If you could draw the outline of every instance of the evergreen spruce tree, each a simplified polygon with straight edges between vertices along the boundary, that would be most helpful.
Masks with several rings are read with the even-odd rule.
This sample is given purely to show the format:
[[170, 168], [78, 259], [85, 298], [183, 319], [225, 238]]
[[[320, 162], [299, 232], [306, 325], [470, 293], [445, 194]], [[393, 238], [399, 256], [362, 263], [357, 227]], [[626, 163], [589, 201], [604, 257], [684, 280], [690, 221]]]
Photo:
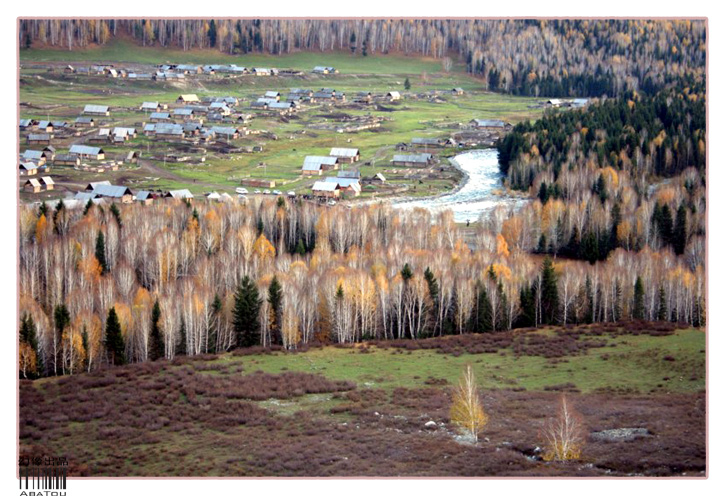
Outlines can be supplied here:
[[208, 32], [208, 36], [211, 49], [212, 48], [216, 47], [217, 39], [217, 33], [216, 24], [214, 19], [212, 19], [209, 25]]
[[302, 238], [298, 238], [298, 241], [295, 249], [295, 253], [301, 256], [304, 256], [306, 252], [304, 244]]
[[671, 210], [667, 204], [664, 204], [661, 209], [661, 215], [660, 215], [658, 228], [660, 235], [662, 241], [664, 245], [672, 245], [672, 240], [673, 226]]
[[235, 300], [233, 325], [236, 341], [236, 347], [250, 347], [260, 344], [261, 328], [259, 317], [262, 301], [259, 296], [259, 292], [255, 283], [249, 276], [245, 276], [242, 281], [235, 294]]
[[151, 314], [151, 326], [149, 336], [149, 341], [148, 360], [153, 361], [163, 358], [165, 356], [164, 347], [164, 343], [161, 334], [159, 323], [161, 315], [161, 311], [158, 299], [154, 303]]
[[85, 324], [84, 324], [82, 329], [81, 336], [83, 349], [85, 350], [85, 357], [83, 365], [84, 369], [86, 369], [88, 362], [88, 351], [89, 341], [87, 329]]
[[120, 211], [115, 203], [112, 203], [110, 209], [110, 210], [114, 217], [116, 221], [119, 228], [120, 229], [123, 225]]
[[282, 343], [281, 325], [282, 309], [282, 303], [283, 293], [281, 285], [275, 274], [268, 289], [268, 298], [270, 313], [270, 334], [271, 344], [276, 345], [281, 345]]
[[636, 319], [643, 320], [645, 317], [645, 303], [644, 299], [645, 295], [643, 282], [640, 276], [638, 276], [635, 283], [634, 288], [633, 318]]
[[187, 355], [187, 332], [186, 327], [185, 320], [182, 316], [180, 328], [180, 338], [179, 343], [177, 347], [177, 355]]
[[209, 333], [209, 337], [207, 345], [207, 352], [212, 349], [212, 352], [218, 352], [217, 348], [219, 337], [219, 323], [223, 306], [222, 301], [218, 293], [216, 293], [212, 305], [212, 315], [211, 319], [212, 321], [209, 325], [210, 330]]
[[39, 208], [38, 217], [40, 217], [44, 215], [47, 219], [48, 217], [48, 209], [47, 205], [45, 201], [43, 201], [40, 206]]
[[410, 90], [411, 88], [411, 84], [408, 77], [407, 76], [404, 82], [404, 87], [406, 91]]
[[476, 286], [477, 293], [476, 308], [472, 315], [473, 321], [471, 326], [477, 333], [489, 332], [493, 329], [492, 316], [492, 309], [491, 302], [485, 287], [479, 280]]
[[100, 265], [102, 270], [101, 274], [106, 274], [108, 271], [108, 267], [106, 258], [105, 253], [105, 242], [103, 232], [99, 230], [96, 239], [95, 256], [98, 261]]
[[106, 326], [106, 335], [105, 342], [106, 348], [109, 358], [109, 363], [116, 365], [121, 365], [125, 364], [125, 346], [120, 323], [114, 307], [109, 310]]
[[682, 203], [677, 210], [676, 217], [672, 239], [674, 251], [677, 255], [681, 255], [684, 253], [687, 242], [687, 212], [684, 203]]
[[408, 263], [406, 263], [401, 271], [401, 276], [403, 279], [403, 281], [407, 283], [412, 277], [413, 275], [412, 269], [410, 267]]
[[658, 310], [657, 321], [665, 321], [669, 320], [668, 307], [667, 309], [666, 294], [664, 289], [661, 285], [659, 289], [658, 300]]
[[432, 304], [430, 308], [430, 320], [433, 324], [432, 333], [434, 336], [437, 329], [437, 318], [440, 306], [440, 290], [438, 282], [430, 268], [428, 266], [423, 274], [426, 281], [430, 298]]
[[558, 316], [559, 298], [558, 297], [557, 276], [554, 269], [552, 260], [548, 255], [544, 260], [541, 271], [542, 275], [541, 280], [541, 320], [543, 324], [557, 324]]
[[93, 203], [91, 199], [89, 199], [86, 204], [83, 213], [83, 215], [86, 216], [92, 207], [93, 205]]

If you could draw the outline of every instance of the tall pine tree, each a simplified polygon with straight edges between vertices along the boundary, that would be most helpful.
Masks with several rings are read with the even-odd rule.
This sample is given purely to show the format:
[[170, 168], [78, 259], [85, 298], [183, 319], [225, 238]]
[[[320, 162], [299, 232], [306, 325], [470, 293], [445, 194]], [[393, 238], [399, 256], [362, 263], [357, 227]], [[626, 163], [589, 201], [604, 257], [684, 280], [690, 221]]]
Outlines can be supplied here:
[[557, 323], [558, 317], [559, 302], [557, 282], [557, 278], [551, 257], [546, 256], [542, 265], [541, 280], [541, 320], [543, 324], [553, 324]]
[[126, 363], [125, 350], [125, 346], [120, 323], [114, 307], [109, 310], [106, 326], [106, 333], [105, 344], [108, 355], [109, 363], [116, 365], [122, 365]]
[[233, 312], [234, 317], [233, 324], [237, 347], [250, 347], [260, 344], [261, 327], [259, 319], [259, 315], [262, 303], [260, 298], [258, 289], [255, 283], [249, 276], [245, 276], [237, 290], [235, 297], [235, 304]]
[[281, 331], [282, 309], [282, 302], [283, 294], [282, 287], [276, 275], [274, 275], [272, 280], [268, 289], [268, 299], [270, 315], [269, 322], [270, 336], [271, 344], [276, 345], [281, 345], [283, 341]]
[[164, 345], [159, 325], [161, 315], [161, 311], [158, 299], [154, 303], [151, 314], [151, 326], [149, 336], [149, 343], [148, 358], [151, 362], [162, 358], [165, 356]]
[[642, 280], [640, 276], [638, 276], [635, 283], [634, 290], [633, 318], [641, 320], [645, 318], [645, 303], [644, 296], [645, 298], [644, 286]]

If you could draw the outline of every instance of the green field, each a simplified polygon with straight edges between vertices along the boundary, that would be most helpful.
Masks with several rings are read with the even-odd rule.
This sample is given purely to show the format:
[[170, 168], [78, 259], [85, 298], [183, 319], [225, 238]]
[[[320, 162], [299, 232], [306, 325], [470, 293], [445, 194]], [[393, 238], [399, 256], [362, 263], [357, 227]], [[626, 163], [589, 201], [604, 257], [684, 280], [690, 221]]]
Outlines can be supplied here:
[[[540, 356], [516, 356], [509, 350], [496, 353], [450, 355], [431, 350], [417, 350], [401, 354], [391, 349], [378, 349], [371, 347], [369, 353], [361, 353], [356, 349], [344, 349], [329, 347], [296, 354], [281, 354], [244, 357], [224, 356], [218, 359], [228, 365], [243, 364], [245, 373], [252, 373], [258, 370], [269, 373], [279, 373], [285, 370], [312, 373], [320, 373], [331, 379], [354, 381], [361, 387], [378, 387], [388, 389], [399, 387], [424, 387], [427, 379], [444, 379], [452, 384], [456, 383], [465, 364], [470, 363], [473, 367], [480, 386], [485, 389], [523, 388], [529, 391], [542, 391], [568, 382], [584, 393], [612, 390], [646, 393], [661, 390], [676, 392], [697, 392], [705, 389], [704, 363], [705, 335], [701, 330], [690, 329], [678, 331], [672, 336], [661, 337], [628, 335], [606, 338], [607, 347], [590, 349], [584, 354], [564, 357], [561, 361], [548, 359]], [[663, 357], [673, 357], [673, 362]]]

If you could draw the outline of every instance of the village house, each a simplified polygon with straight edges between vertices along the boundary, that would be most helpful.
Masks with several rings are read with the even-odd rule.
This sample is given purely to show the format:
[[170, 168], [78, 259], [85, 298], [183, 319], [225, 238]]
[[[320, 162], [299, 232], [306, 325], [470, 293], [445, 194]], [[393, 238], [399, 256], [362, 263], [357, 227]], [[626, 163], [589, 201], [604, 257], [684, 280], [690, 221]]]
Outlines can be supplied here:
[[312, 73], [319, 74], [338, 74], [336, 73], [340, 72], [333, 67], [317, 66], [313, 68]]
[[275, 101], [279, 101], [281, 96], [280, 92], [274, 91], [266, 91], [264, 97], [266, 99], [274, 99]]
[[469, 124], [474, 128], [479, 129], [504, 129], [507, 125], [503, 120], [498, 120], [472, 119]]
[[20, 130], [30, 130], [37, 127], [38, 123], [38, 121], [34, 119], [20, 119], [19, 122], [19, 126]]
[[23, 186], [24, 191], [34, 193], [40, 193], [42, 188], [41, 184], [39, 180], [34, 178], [31, 178], [26, 181]]
[[110, 115], [109, 107], [105, 105], [96, 105], [90, 104], [84, 106], [83, 114], [91, 115], [106, 116]]
[[107, 128], [100, 128], [98, 132], [88, 137], [87, 141], [91, 143], [107, 143], [111, 141], [111, 130]]
[[27, 145], [50, 145], [53, 135], [45, 133], [40, 134], [29, 134], [27, 137]]
[[401, 94], [397, 91], [391, 91], [386, 94], [386, 98], [390, 101], [396, 101], [401, 99]]
[[45, 163], [48, 158], [49, 154], [45, 151], [31, 150], [25, 150], [22, 155], [22, 159], [26, 161], [32, 161], [41, 166]]
[[337, 172], [337, 177], [340, 178], [351, 179], [360, 180], [361, 176], [360, 172], [357, 170], [341, 170]]
[[75, 119], [74, 123], [75, 127], [93, 127], [95, 124], [95, 120], [91, 117], [79, 117]]
[[463, 88], [457, 87], [458, 88], [453, 88], [451, 92], [454, 95], [463, 95], [464, 93], [464, 92]]
[[80, 166], [81, 162], [80, 158], [76, 155], [68, 154], [59, 154], [54, 157], [53, 164], [54, 166], [58, 166], [62, 165], [67, 166], [73, 166], [75, 167]]
[[278, 74], [278, 70], [274, 68], [253, 68], [251, 72], [255, 75], [258, 76], [271, 76], [276, 75]]
[[38, 165], [32, 162], [20, 162], [19, 167], [19, 176], [25, 176], [36, 175], [39, 169]]
[[180, 64], [174, 68], [175, 71], [180, 72], [184, 74], [200, 74], [203, 72], [201, 66], [193, 65], [188, 65]]
[[39, 178], [39, 180], [43, 189], [47, 191], [53, 190], [55, 185], [54, 181], [51, 177], [47, 176], [44, 176]]
[[184, 134], [188, 136], [198, 136], [203, 128], [203, 124], [199, 122], [187, 122], [181, 125], [183, 130]]
[[250, 103], [250, 107], [253, 108], [257, 109], [266, 110], [268, 107], [268, 103], [265, 101], [260, 99], [260, 100], [253, 101]]
[[357, 93], [354, 99], [354, 103], [359, 103], [368, 104], [372, 102], [373, 96], [371, 92], [368, 92], [362, 91]]
[[181, 118], [185, 120], [191, 119], [194, 117], [195, 113], [194, 109], [188, 108], [176, 108], [178, 109], [174, 109], [173, 114], [174, 118]]
[[419, 153], [421, 154], [394, 155], [392, 160], [392, 164], [396, 166], [411, 167], [426, 167], [433, 163], [433, 155], [429, 153]]
[[130, 150], [126, 156], [125, 161], [126, 163], [135, 164], [137, 163], [139, 158], [140, 158], [141, 154], [139, 151], [135, 150]]
[[347, 148], [332, 148], [330, 152], [330, 156], [337, 157], [340, 163], [353, 163], [359, 161], [360, 157], [359, 149]]
[[381, 185], [386, 183], [386, 179], [381, 172], [374, 175], [374, 176], [363, 178], [362, 181], [363, 184], [377, 185]]
[[215, 135], [215, 136], [223, 138], [229, 140], [238, 138], [240, 134], [239, 130], [235, 128], [231, 127], [212, 126], [211, 130]]
[[[157, 124], [150, 124], [146, 126], [145, 131], [146, 135], [154, 135], [160, 139], [174, 140], [184, 138], [184, 129], [180, 124], [166, 123], [159, 123]], [[149, 127], [153, 126], [153, 128]]]
[[132, 80], [151, 80], [153, 79], [152, 74], [148, 73], [128, 73], [128, 75], [127, 79]]
[[437, 138], [432, 138], [414, 137], [411, 141], [411, 146], [418, 148], [443, 148], [444, 142]]
[[182, 189], [178, 190], [172, 190], [168, 192], [164, 195], [164, 198], [171, 198], [176, 200], [193, 201], [194, 195], [187, 189]]
[[294, 111], [294, 106], [295, 106], [293, 102], [273, 102], [269, 103], [267, 108], [270, 110], [274, 110], [282, 113]]
[[339, 198], [340, 194], [340, 185], [336, 182], [316, 181], [312, 187], [312, 192], [315, 197], [321, 198], [334, 199]]
[[240, 185], [257, 188], [273, 188], [277, 185], [275, 180], [262, 179], [256, 178], [246, 178], [241, 180]]
[[36, 127], [38, 132], [39, 131], [42, 133], [53, 133], [54, 131], [54, 127], [52, 122], [48, 120], [39, 120]]
[[231, 110], [225, 102], [212, 102], [209, 106], [209, 111], [213, 111], [215, 113], [223, 116], [227, 116], [231, 114]]
[[168, 112], [154, 112], [150, 114], [149, 118], [151, 122], [165, 122], [170, 121], [170, 113]]
[[75, 68], [73, 66], [69, 65], [68, 65], [64, 67], [63, 72], [66, 74], [72, 74], [76, 72]]
[[352, 196], [357, 197], [361, 192], [361, 186], [358, 178], [327, 177], [325, 180], [326, 183], [336, 184], [340, 193], [348, 196]]
[[156, 112], [157, 112], [163, 109], [159, 103], [160, 102], [143, 102], [140, 108], [141, 111]]
[[102, 148], [98, 147], [94, 147], [83, 145], [71, 145], [69, 152], [71, 154], [77, 155], [81, 158], [88, 157], [86, 158], [97, 160], [103, 160], [105, 157], [105, 153]]
[[133, 200], [133, 194], [131, 190], [124, 186], [120, 186], [112, 185], [109, 181], [91, 182], [84, 190], [93, 194], [95, 198], [101, 197], [124, 203], [131, 203]]
[[46, 159], [51, 161], [54, 160], [56, 152], [56, 148], [52, 145], [48, 145], [44, 147], [42, 151], [45, 153]]
[[336, 170], [338, 167], [338, 158], [330, 156], [306, 156], [302, 168], [302, 175], [321, 175], [324, 170]]
[[148, 205], [152, 204], [155, 198], [152, 192], [147, 190], [143, 190], [136, 193], [134, 200], [143, 204]]
[[182, 94], [177, 98], [176, 102], [181, 104], [185, 104], [200, 103], [200, 101], [197, 95], [195, 94]]

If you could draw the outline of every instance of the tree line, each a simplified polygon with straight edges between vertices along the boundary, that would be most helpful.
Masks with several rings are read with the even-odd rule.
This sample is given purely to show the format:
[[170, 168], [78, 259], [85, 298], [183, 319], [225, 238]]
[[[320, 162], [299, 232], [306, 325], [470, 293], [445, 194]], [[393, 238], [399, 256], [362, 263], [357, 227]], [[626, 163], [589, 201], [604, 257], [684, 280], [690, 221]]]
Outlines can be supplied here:
[[184, 50], [213, 49], [229, 54], [266, 53], [277, 55], [300, 51], [340, 51], [362, 56], [393, 53], [416, 54], [445, 60], [448, 55], [456, 55], [470, 73], [480, 76], [490, 90], [532, 96], [618, 96], [631, 89], [652, 94], [684, 76], [704, 81], [706, 54], [706, 26], [704, 20], [555, 20], [367, 19], [83, 19], [22, 19], [19, 23], [19, 42], [22, 47], [53, 46], [80, 50], [93, 44], [105, 44], [119, 36], [129, 36], [144, 46], [178, 47]]

